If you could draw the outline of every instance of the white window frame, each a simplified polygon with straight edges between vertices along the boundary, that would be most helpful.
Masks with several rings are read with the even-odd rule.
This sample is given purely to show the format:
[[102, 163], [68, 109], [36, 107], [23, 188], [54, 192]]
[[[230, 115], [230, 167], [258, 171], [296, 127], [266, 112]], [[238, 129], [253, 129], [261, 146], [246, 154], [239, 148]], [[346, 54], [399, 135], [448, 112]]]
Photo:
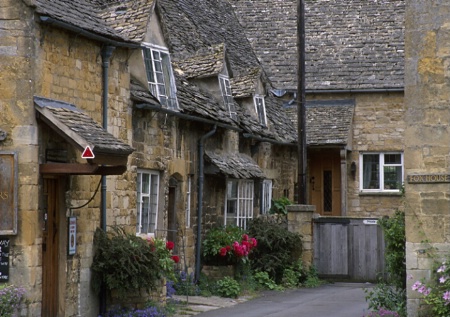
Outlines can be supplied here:
[[[235, 225], [244, 229], [247, 229], [248, 221], [253, 218], [254, 183], [253, 180], [241, 179], [227, 179], [224, 216], [224, 225]], [[228, 212], [229, 209], [234, 209], [233, 213]], [[233, 192], [233, 186], [235, 186], [236, 192]]]
[[[258, 116], [259, 121], [262, 125], [267, 126], [267, 122], [265, 105], [265, 101], [264, 96], [260, 95], [254, 95], [253, 99], [254, 99], [255, 110]], [[262, 103], [258, 103], [259, 100]]]
[[191, 203], [191, 194], [192, 176], [190, 175], [188, 175], [187, 182], [186, 201], [186, 205], [185, 222], [186, 228], [190, 228], [190, 223], [191, 211], [190, 207]]
[[[160, 175], [159, 171], [138, 169], [137, 174], [137, 209], [136, 232], [137, 235], [155, 236], [158, 222], [158, 207], [159, 197]], [[144, 218], [144, 199], [148, 200], [147, 208], [148, 208], [146, 225], [143, 224]], [[144, 182], [142, 181], [145, 176], [148, 176], [149, 183], [147, 189], [144, 193]]]
[[237, 114], [234, 103], [234, 100], [232, 96], [231, 87], [230, 82], [228, 77], [223, 75], [219, 75], [219, 84], [224, 103], [224, 104], [226, 108], [229, 112], [231, 118], [235, 120], [237, 120]]
[[150, 91], [160, 102], [164, 106], [170, 109], [178, 110], [178, 103], [176, 95], [176, 88], [169, 51], [164, 47], [146, 43], [142, 50], [143, 57], [146, 70], [148, 85]]
[[268, 179], [264, 179], [262, 183], [261, 194], [261, 200], [260, 213], [263, 214], [268, 214], [271, 207], [272, 197], [272, 180]]
[[[400, 192], [403, 185], [404, 179], [404, 157], [402, 152], [365, 152], [360, 154], [359, 160], [359, 164], [360, 168], [359, 171], [360, 191], [368, 193], [373, 192], [378, 193], [389, 192], [393, 193], [396, 192]], [[368, 166], [364, 166], [364, 155], [378, 155], [378, 172], [379, 188], [365, 188], [364, 179], [364, 174], [366, 171], [366, 174], [370, 172]], [[390, 188], [386, 187], [385, 180], [385, 167], [401, 167], [401, 184], [399, 184], [397, 188]], [[400, 155], [400, 163], [385, 163], [385, 155]]]

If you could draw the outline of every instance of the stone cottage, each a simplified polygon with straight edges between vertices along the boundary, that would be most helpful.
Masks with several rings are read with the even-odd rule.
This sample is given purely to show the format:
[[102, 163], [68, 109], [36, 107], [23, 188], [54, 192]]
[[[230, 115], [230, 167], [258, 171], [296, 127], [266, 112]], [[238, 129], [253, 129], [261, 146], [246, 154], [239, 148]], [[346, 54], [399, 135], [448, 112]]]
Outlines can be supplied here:
[[[305, 1], [305, 37], [306, 55], [305, 59], [306, 129], [308, 156], [308, 203], [316, 206], [317, 212], [324, 216], [377, 217], [390, 214], [402, 204], [401, 192], [404, 176], [404, 129], [404, 18], [405, 0], [390, 0], [372, 1], [352, 0], [320, 1]], [[272, 1], [234, 0], [231, 3], [257, 56], [273, 85], [272, 93], [284, 101], [285, 108], [292, 113], [291, 117], [296, 119], [297, 68], [292, 66], [297, 64], [297, 1]]]

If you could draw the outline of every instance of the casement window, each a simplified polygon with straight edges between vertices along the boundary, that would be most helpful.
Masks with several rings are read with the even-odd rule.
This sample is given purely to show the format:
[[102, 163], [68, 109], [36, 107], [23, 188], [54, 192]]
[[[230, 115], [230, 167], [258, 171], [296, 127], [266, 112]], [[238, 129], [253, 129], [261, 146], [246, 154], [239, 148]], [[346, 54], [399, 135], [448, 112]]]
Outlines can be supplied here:
[[236, 120], [237, 119], [237, 115], [234, 103], [234, 100], [232, 96], [231, 88], [229, 79], [225, 76], [219, 75], [219, 82], [221, 91], [225, 106], [229, 112], [231, 118]]
[[186, 207], [185, 220], [186, 228], [190, 228], [190, 222], [191, 212], [190, 208], [191, 200], [191, 191], [192, 177], [193, 176], [189, 175], [187, 181], [186, 201]]
[[225, 225], [236, 225], [242, 228], [246, 229], [248, 225], [248, 220], [253, 218], [253, 210], [254, 188], [254, 182], [251, 180], [247, 180], [229, 179], [227, 182], [227, 188], [225, 204], [225, 215], [224, 219]]
[[138, 170], [137, 179], [137, 234], [154, 235], [157, 228], [158, 208], [159, 179], [159, 172], [147, 170]]
[[385, 153], [364, 153], [360, 155], [360, 188], [362, 192], [399, 192], [403, 185], [404, 170], [403, 161], [403, 154], [399, 152], [387, 152]]
[[258, 116], [259, 121], [262, 125], [266, 126], [267, 124], [265, 106], [264, 97], [259, 95], [255, 95], [254, 98], [255, 109]]
[[261, 211], [260, 209], [261, 214], [268, 214], [271, 207], [272, 195], [272, 180], [271, 180], [265, 179], [267, 180], [263, 180], [262, 184], [261, 201]]
[[170, 56], [166, 48], [153, 46], [143, 47], [143, 52], [149, 88], [151, 92], [160, 102], [164, 106], [170, 109], [178, 109], [178, 105], [176, 95], [176, 89], [174, 77], [171, 65]]

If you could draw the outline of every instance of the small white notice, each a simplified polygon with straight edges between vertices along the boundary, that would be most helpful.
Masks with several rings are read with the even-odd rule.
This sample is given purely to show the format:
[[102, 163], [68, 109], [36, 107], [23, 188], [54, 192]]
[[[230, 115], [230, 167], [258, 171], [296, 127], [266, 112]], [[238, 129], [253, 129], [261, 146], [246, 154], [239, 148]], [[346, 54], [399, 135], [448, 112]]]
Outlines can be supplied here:
[[363, 223], [367, 225], [376, 225], [378, 224], [378, 220], [374, 219], [367, 219], [363, 220]]

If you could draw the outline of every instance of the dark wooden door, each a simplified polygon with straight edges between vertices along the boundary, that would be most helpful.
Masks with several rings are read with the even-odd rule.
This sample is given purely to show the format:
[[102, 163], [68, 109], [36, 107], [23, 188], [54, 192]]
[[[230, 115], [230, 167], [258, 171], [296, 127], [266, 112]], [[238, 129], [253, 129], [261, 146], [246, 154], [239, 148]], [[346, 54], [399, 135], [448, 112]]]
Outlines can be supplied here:
[[44, 226], [42, 252], [42, 316], [50, 317], [54, 317], [58, 316], [58, 261], [59, 239], [59, 215], [58, 192], [58, 179], [44, 179]]

